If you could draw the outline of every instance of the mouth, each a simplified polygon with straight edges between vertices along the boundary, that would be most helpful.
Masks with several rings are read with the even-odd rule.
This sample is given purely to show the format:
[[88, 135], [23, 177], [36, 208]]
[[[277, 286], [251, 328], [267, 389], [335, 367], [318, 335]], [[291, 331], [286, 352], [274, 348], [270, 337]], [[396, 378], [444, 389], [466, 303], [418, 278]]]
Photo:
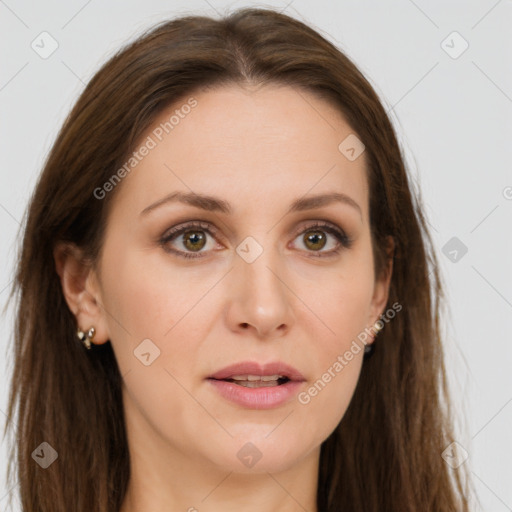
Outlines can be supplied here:
[[236, 375], [231, 378], [221, 379], [213, 379], [215, 380], [219, 380], [227, 382], [230, 382], [243, 387], [250, 388], [273, 387], [282, 385], [290, 381], [288, 377], [280, 375], [261, 376], [259, 375]]
[[304, 376], [295, 368], [285, 363], [280, 361], [261, 364], [251, 361], [236, 363], [226, 367], [209, 376], [208, 379], [227, 381], [232, 382], [238, 385], [248, 387], [266, 387], [282, 385], [290, 381], [305, 381]]
[[212, 384], [215, 391], [229, 401], [239, 406], [252, 409], [266, 409], [278, 407], [290, 401], [306, 380], [298, 370], [282, 362], [274, 362], [261, 365], [255, 362], [248, 361], [231, 365], [209, 376], [206, 380]]

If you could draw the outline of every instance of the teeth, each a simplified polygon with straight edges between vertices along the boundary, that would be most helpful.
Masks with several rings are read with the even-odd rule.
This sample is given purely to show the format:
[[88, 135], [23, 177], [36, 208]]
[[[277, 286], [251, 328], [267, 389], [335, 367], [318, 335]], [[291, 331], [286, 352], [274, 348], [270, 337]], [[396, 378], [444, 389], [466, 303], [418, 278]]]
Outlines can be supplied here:
[[237, 385], [251, 388], [266, 387], [279, 386], [279, 379], [285, 379], [285, 377], [281, 375], [274, 375], [268, 376], [246, 375], [239, 375], [233, 376], [228, 380], [235, 381]]
[[274, 375], [272, 376], [263, 376], [261, 377], [261, 381], [267, 381], [265, 382], [272, 381], [276, 381], [279, 379], [285, 378], [283, 376], [279, 375]]
[[271, 387], [278, 386], [277, 380], [269, 381], [262, 381], [264, 380], [259, 381], [239, 380], [238, 382], [237, 380], [237, 385], [241, 385], [241, 386], [250, 388]]
[[265, 382], [274, 381], [284, 378], [282, 375], [263, 376], [251, 375], [239, 375], [235, 376], [231, 377], [232, 380], [241, 381], [247, 381], [252, 382], [261, 381]]

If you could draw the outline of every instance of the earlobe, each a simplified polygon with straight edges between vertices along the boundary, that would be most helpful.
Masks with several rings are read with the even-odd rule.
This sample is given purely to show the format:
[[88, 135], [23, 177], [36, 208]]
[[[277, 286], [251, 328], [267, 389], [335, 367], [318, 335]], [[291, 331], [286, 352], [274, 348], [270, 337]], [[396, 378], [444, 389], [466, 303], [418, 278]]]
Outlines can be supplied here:
[[75, 244], [60, 242], [53, 251], [56, 271], [59, 276], [63, 294], [70, 310], [76, 318], [77, 328], [82, 331], [88, 331], [92, 326], [95, 330], [94, 343], [99, 344], [108, 341], [108, 336], [105, 319], [101, 305], [99, 290], [95, 283], [93, 267], [84, 257], [82, 252]]

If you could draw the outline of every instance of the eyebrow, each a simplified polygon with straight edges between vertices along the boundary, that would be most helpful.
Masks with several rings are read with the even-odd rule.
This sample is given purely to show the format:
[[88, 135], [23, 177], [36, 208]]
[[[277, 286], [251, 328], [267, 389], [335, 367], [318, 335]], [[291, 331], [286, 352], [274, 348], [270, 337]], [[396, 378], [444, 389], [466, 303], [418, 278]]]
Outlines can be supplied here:
[[[145, 215], [159, 207], [165, 204], [175, 202], [180, 202], [206, 211], [219, 212], [231, 215], [233, 211], [231, 205], [226, 201], [216, 197], [192, 192], [181, 192], [177, 191], [169, 194], [161, 199], [150, 205], [143, 210], [140, 215]], [[287, 213], [299, 212], [322, 207], [336, 202], [349, 205], [358, 211], [362, 219], [362, 211], [358, 203], [346, 194], [336, 192], [332, 192], [299, 198], [293, 201]]]

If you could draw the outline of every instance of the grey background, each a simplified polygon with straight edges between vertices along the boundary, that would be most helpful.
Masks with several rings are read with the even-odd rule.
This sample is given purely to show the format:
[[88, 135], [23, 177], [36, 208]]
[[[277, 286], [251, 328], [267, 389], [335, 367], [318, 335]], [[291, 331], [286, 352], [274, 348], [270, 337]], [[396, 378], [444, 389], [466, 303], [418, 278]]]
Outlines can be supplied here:
[[[512, 196], [511, 150], [512, 118], [512, 76], [510, 58], [512, 51], [512, 0], [456, 1], [396, 0], [383, 2], [359, 1], [279, 1], [262, 3], [215, 0], [177, 1], [147, 0], [143, 2], [83, 0], [35, 2], [0, 0], [0, 35], [3, 50], [0, 59], [0, 155], [1, 159], [0, 216], [1, 235], [0, 295], [1, 307], [5, 304], [15, 262], [16, 234], [44, 159], [64, 119], [85, 84], [104, 61], [123, 44], [157, 21], [184, 13], [218, 15], [246, 5], [274, 6], [314, 27], [351, 57], [375, 87], [396, 126], [417, 193], [421, 193], [446, 285], [451, 310], [444, 320], [447, 366], [458, 419], [457, 441], [468, 453], [467, 460], [483, 510], [490, 512], [512, 511], [512, 443], [510, 434], [512, 425], [512, 345], [509, 325], [512, 318], [512, 245], [511, 240]], [[5, 419], [12, 336], [13, 309], [11, 304], [0, 320], [1, 343], [5, 356], [1, 361], [0, 417]], [[31, 48], [44, 30], [59, 44], [57, 50], [45, 60]], [[7, 494], [18, 490], [5, 485], [7, 438], [1, 443], [0, 510], [6, 510]], [[464, 39], [470, 46], [459, 55]], [[451, 35], [456, 30], [463, 39]]]

